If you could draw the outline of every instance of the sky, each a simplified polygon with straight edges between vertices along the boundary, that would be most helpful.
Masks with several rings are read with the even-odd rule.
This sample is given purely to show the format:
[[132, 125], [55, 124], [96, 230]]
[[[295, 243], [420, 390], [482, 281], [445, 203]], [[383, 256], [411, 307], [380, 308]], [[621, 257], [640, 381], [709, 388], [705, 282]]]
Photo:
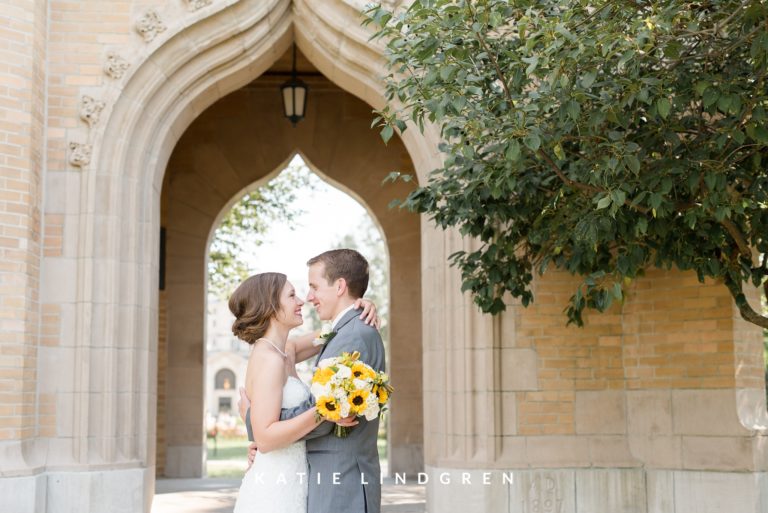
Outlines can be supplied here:
[[[265, 243], [260, 246], [251, 254], [246, 255], [246, 262], [253, 272], [281, 272], [287, 275], [301, 297], [306, 297], [307, 287], [307, 271], [306, 260], [329, 249], [344, 236], [357, 228], [362, 217], [369, 216], [368, 211], [352, 197], [322, 180], [313, 180], [313, 186], [296, 190], [296, 200], [304, 213], [296, 218], [291, 227], [282, 221], [272, 225], [264, 237]], [[303, 165], [304, 161], [297, 154], [289, 165]]]

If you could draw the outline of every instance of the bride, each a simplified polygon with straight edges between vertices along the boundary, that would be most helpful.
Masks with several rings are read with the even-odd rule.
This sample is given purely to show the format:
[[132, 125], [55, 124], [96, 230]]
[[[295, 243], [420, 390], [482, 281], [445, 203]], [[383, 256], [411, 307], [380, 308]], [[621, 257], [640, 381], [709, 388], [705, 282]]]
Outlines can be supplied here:
[[[238, 513], [306, 513], [308, 479], [305, 442], [300, 440], [324, 420], [316, 420], [315, 407], [289, 420], [279, 421], [281, 408], [291, 408], [299, 405], [309, 398], [309, 388], [297, 377], [295, 362], [305, 360], [319, 353], [320, 347], [312, 344], [313, 336], [288, 341], [288, 331], [303, 324], [301, 308], [304, 303], [297, 295], [294, 288], [282, 273], [261, 273], [246, 279], [230, 297], [229, 308], [236, 318], [232, 330], [237, 337], [252, 345], [246, 373], [246, 392], [251, 404], [250, 421], [255, 442], [258, 447], [253, 463], [243, 478], [234, 511]], [[341, 426], [354, 426], [358, 422], [352, 417], [335, 421]]]

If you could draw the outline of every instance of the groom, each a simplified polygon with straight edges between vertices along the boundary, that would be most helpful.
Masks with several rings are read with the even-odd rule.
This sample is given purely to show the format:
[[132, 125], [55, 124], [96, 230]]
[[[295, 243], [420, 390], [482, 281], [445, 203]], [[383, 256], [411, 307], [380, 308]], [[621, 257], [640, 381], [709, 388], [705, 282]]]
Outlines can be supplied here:
[[[369, 421], [360, 416], [358, 425], [352, 427], [347, 437], [339, 438], [332, 434], [335, 424], [324, 421], [305, 437], [308, 463], [308, 513], [381, 513], [380, 469], [377, 442], [379, 418]], [[385, 371], [385, 357], [384, 348], [379, 332], [359, 318], [359, 310], [354, 310], [355, 300], [363, 297], [368, 285], [369, 273], [368, 263], [359, 252], [349, 249], [340, 249], [325, 252], [309, 260], [309, 293], [307, 298], [315, 307], [321, 320], [333, 321], [332, 330], [335, 334], [325, 345], [318, 356], [315, 366], [321, 359], [340, 356], [344, 352], [359, 352], [361, 361], [369, 365], [377, 372]], [[298, 407], [282, 410], [280, 419], [285, 420], [296, 416], [315, 405], [313, 398]]]

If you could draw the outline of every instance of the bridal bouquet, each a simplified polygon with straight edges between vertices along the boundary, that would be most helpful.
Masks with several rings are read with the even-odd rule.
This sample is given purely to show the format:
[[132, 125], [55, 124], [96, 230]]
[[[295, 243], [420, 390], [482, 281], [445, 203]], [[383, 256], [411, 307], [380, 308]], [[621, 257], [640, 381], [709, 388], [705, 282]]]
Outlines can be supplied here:
[[[359, 360], [359, 351], [351, 354], [345, 352], [341, 356], [321, 360], [312, 378], [311, 392], [316, 399], [317, 415], [321, 418], [334, 421], [351, 415], [363, 416], [369, 421], [386, 411], [386, 406], [393, 389], [389, 383], [388, 374], [374, 371], [370, 366]], [[347, 436], [350, 428], [336, 425], [334, 434], [339, 437]]]

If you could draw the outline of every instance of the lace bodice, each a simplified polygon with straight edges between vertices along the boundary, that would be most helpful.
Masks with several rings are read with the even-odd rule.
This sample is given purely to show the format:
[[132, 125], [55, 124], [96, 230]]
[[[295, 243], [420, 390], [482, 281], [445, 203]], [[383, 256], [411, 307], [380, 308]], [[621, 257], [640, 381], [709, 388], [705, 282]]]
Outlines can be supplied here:
[[289, 376], [283, 388], [281, 408], [292, 408], [298, 406], [308, 398], [309, 394], [309, 389], [307, 385], [302, 382], [299, 378], [293, 376]]

